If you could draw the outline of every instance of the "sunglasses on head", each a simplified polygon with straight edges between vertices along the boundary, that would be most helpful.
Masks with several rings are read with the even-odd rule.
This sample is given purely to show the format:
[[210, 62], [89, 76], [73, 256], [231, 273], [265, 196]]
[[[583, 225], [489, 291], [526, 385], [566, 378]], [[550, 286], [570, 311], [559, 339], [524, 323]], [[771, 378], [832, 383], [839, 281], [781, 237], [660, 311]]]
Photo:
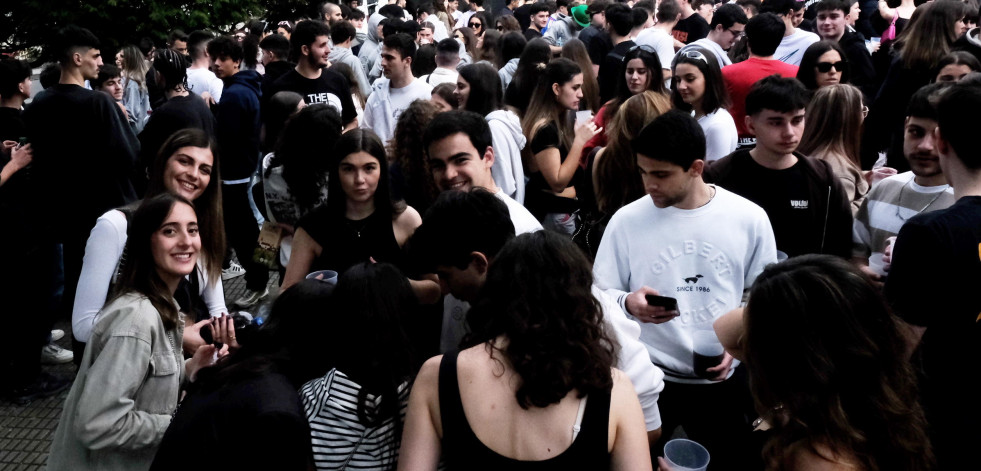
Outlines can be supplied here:
[[844, 61], [839, 61], [834, 63], [828, 62], [820, 62], [815, 65], [818, 71], [822, 73], [826, 73], [830, 71], [833, 66], [836, 71], [842, 72], [846, 65]]

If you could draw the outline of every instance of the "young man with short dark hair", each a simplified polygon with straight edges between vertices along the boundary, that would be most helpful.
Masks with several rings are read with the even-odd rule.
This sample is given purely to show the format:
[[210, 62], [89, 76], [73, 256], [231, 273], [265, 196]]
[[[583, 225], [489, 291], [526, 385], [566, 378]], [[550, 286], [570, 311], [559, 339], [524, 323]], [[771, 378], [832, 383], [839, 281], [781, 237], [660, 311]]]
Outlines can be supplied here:
[[671, 65], [675, 55], [675, 47], [676, 40], [672, 34], [672, 30], [681, 17], [681, 10], [677, 0], [662, 0], [656, 13], [657, 22], [654, 26], [643, 31], [636, 37], [635, 43], [640, 46], [647, 46], [656, 53], [664, 73], [664, 77], [671, 77]]
[[823, 40], [837, 42], [845, 52], [845, 58], [849, 73], [849, 83], [861, 89], [866, 99], [866, 103], [870, 103], [878, 91], [876, 84], [876, 75], [871, 56], [867, 47], [863, 36], [848, 25], [851, 3], [847, 0], [823, 0], [815, 5], [817, 32]]
[[799, 68], [774, 59], [774, 54], [783, 37], [786, 26], [781, 18], [771, 13], [765, 13], [749, 19], [745, 28], [750, 56], [746, 61], [726, 66], [722, 70], [722, 75], [733, 103], [729, 109], [737, 128], [740, 148], [750, 148], [755, 142], [755, 138], [746, 126], [746, 98], [751, 88], [756, 82], [764, 77], [775, 74], [785, 77], [795, 77]]
[[615, 96], [618, 80], [618, 76], [621, 72], [623, 58], [631, 48], [636, 45], [634, 41], [630, 39], [630, 34], [633, 28], [633, 21], [631, 10], [625, 4], [615, 3], [608, 7], [605, 14], [607, 28], [613, 47], [605, 57], [600, 65], [597, 78], [600, 91], [601, 103], [605, 103]]
[[168, 36], [167, 47], [172, 50], [186, 56], [189, 54], [188, 49], [188, 35], [179, 29], [174, 29]]
[[[847, 258], [851, 256], [852, 213], [850, 204], [839, 181], [828, 164], [820, 159], [804, 156], [795, 152], [803, 133], [808, 92], [797, 79], [769, 76], [755, 83], [746, 99], [746, 115], [743, 120], [748, 130], [756, 136], [756, 147], [751, 150], [739, 150], [713, 163], [705, 172], [705, 179], [744, 197], [762, 207], [769, 217], [779, 250], [790, 257], [806, 254], [829, 254]], [[763, 13], [758, 18], [771, 14]]]
[[361, 67], [361, 61], [351, 52], [351, 44], [356, 34], [355, 27], [346, 21], [335, 23], [331, 28], [331, 37], [333, 45], [327, 58], [331, 64], [342, 63], [347, 64], [352, 70], [362, 96], [369, 96], [371, 92], [371, 88], [366, 75]]
[[769, 0], [763, 2], [760, 11], [764, 13], [772, 13], [779, 17], [785, 24], [784, 36], [774, 54], [775, 58], [790, 65], [799, 66], [804, 53], [809, 46], [820, 39], [816, 34], [797, 28], [793, 25], [795, 0]]
[[265, 69], [262, 85], [262, 96], [266, 98], [271, 97], [269, 91], [273, 83], [296, 66], [288, 60], [290, 49], [289, 39], [279, 33], [275, 33], [267, 36], [260, 41], [259, 45], [261, 53], [261, 62]]
[[978, 349], [981, 342], [981, 298], [976, 295], [981, 282], [981, 149], [977, 136], [977, 113], [981, 106], [981, 89], [978, 85], [961, 83], [953, 86], [940, 100], [937, 106], [938, 126], [934, 131], [940, 167], [953, 189], [956, 201], [951, 207], [912, 217], [899, 231], [891, 267], [885, 286], [885, 295], [896, 313], [908, 326], [908, 350], [917, 355], [919, 387], [938, 469], [958, 469], [976, 460], [975, 446], [981, 441], [981, 404], [977, 400], [979, 390], [976, 383], [964, 380], [965, 372], [975, 371]]
[[739, 39], [745, 35], [745, 30], [748, 20], [743, 10], [735, 4], [723, 4], [714, 12], [710, 25], [710, 31], [707, 37], [693, 42], [680, 50], [679, 54], [684, 53], [696, 47], [700, 47], [713, 52], [721, 68], [733, 64], [727, 52]]
[[529, 40], [542, 37], [542, 30], [548, 25], [549, 21], [548, 7], [543, 2], [531, 4], [529, 8], [530, 24], [528, 28], [524, 30], [524, 34], [527, 40]]
[[205, 102], [211, 105], [217, 104], [221, 99], [223, 88], [223, 82], [210, 69], [210, 63], [207, 51], [207, 44], [214, 38], [213, 34], [207, 31], [193, 31], [188, 38], [188, 49], [190, 61], [187, 74], [187, 81], [190, 90], [203, 98]]
[[[74, 302], [86, 241], [97, 218], [107, 211], [134, 202], [138, 198], [131, 179], [136, 165], [139, 145], [135, 132], [116, 102], [106, 94], [86, 89], [84, 81], [96, 79], [102, 62], [99, 40], [88, 30], [74, 26], [68, 26], [58, 31], [46, 51], [55, 54], [61, 66], [60, 81], [37, 96], [22, 115], [27, 131], [25, 136], [32, 146], [31, 188], [36, 194], [24, 200], [24, 204], [43, 215], [43, 219], [38, 219], [40, 242], [30, 265], [53, 263], [48, 257], [55, 243], [61, 243], [63, 248], [64, 278], [63, 312], [70, 313]], [[21, 235], [18, 252], [32, 249], [34, 235]], [[19, 227], [30, 226], [32, 221], [18, 221]], [[34, 300], [46, 299], [53, 290]], [[33, 279], [41, 285], [51, 280]]]
[[338, 73], [326, 68], [330, 51], [328, 44], [330, 30], [324, 23], [317, 21], [304, 21], [297, 24], [290, 38], [291, 55], [297, 62], [296, 67], [275, 81], [268, 91], [267, 99], [276, 93], [285, 90], [295, 92], [303, 96], [305, 104], [326, 103], [333, 107], [341, 116], [347, 130], [357, 126], [357, 114], [351, 95], [348, 80]]
[[386, 144], [393, 137], [399, 115], [414, 101], [418, 99], [427, 100], [431, 98], [432, 86], [414, 77], [411, 68], [416, 49], [414, 38], [406, 33], [398, 33], [385, 37], [381, 49], [381, 66], [384, 76], [373, 83], [373, 91], [365, 106], [364, 117], [361, 127], [373, 130]]
[[688, 437], [712, 449], [712, 461], [724, 469], [746, 465], [740, 458], [753, 453], [748, 443], [750, 429], [742, 412], [749, 394], [744, 372], [727, 352], [714, 365], [702, 367], [693, 362], [692, 340], [695, 329], [711, 329], [712, 322], [730, 310], [739, 308], [745, 293], [765, 266], [776, 261], [776, 249], [769, 221], [761, 208], [732, 192], [703, 182], [705, 139], [701, 126], [687, 113], [673, 110], [652, 120], [631, 143], [647, 195], [617, 211], [608, 224], [594, 262], [594, 282], [641, 326], [640, 340], [646, 345], [651, 362], [665, 372], [665, 386], [658, 400], [665, 432], [652, 454], [658, 453], [678, 425], [682, 425]]
[[416, 21], [421, 25], [427, 23], [431, 23], [432, 42], [437, 42], [449, 37], [445, 23], [436, 16], [435, 15], [435, 11], [432, 5], [428, 3], [426, 3], [419, 6], [416, 10]]
[[[254, 70], [241, 70], [244, 53], [241, 43], [228, 36], [221, 36], [209, 42], [207, 48], [215, 74], [224, 82], [223, 97], [216, 109], [215, 137], [221, 151], [222, 203], [227, 246], [235, 251], [239, 264], [245, 273], [246, 293], [231, 304], [240, 308], [248, 308], [257, 304], [268, 294], [268, 268], [254, 262], [252, 255], [259, 235], [258, 222], [251, 208], [249, 192], [251, 187], [251, 180], [257, 170], [260, 153], [259, 133], [261, 124], [260, 117], [260, 90], [261, 76]], [[223, 268], [238, 271], [238, 267], [233, 267], [230, 260], [226, 260]]]
[[677, 0], [681, 10], [681, 18], [673, 28], [672, 33], [675, 39], [682, 43], [687, 44], [706, 37], [710, 30], [708, 22], [701, 16], [697, 14], [691, 4], [690, 0]]
[[[946, 208], [954, 204], [954, 193], [947, 180], [940, 165], [934, 133], [938, 118], [936, 104], [950, 86], [938, 83], [925, 86], [914, 94], [909, 103], [904, 129], [903, 152], [912, 170], [889, 177], [875, 184], [862, 203], [855, 217], [853, 239], [853, 260], [874, 280], [883, 282], [889, 270], [892, 244], [902, 226], [911, 218], [917, 215]], [[874, 267], [871, 261], [877, 259], [883, 260], [881, 264]]]
[[436, 55], [435, 59], [437, 67], [432, 73], [420, 77], [420, 80], [433, 87], [443, 83], [456, 83], [458, 76], [457, 66], [460, 62], [459, 51], [459, 44], [455, 39], [447, 38], [440, 41], [436, 44]]

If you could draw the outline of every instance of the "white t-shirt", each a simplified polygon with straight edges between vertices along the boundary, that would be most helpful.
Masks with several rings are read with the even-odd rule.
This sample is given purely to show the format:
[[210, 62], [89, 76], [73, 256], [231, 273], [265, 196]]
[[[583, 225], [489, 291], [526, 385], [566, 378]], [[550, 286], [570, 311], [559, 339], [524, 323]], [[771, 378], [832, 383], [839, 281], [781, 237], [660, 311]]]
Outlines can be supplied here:
[[210, 93], [215, 102], [219, 102], [220, 100], [223, 88], [223, 82], [212, 72], [205, 68], [193, 69], [187, 68], [187, 82], [191, 91], [201, 96], [205, 92]]
[[738, 132], [731, 114], [723, 108], [719, 108], [714, 112], [706, 115], [698, 119], [698, 124], [702, 127], [706, 140], [706, 154], [705, 158], [706, 162], [717, 160], [730, 154], [736, 149], [738, 142]]
[[640, 340], [646, 344], [652, 362], [663, 370], [667, 380], [685, 383], [707, 384], [711, 381], [696, 378], [693, 364], [692, 335], [695, 330], [709, 328], [714, 320], [741, 304], [742, 296], [767, 264], [776, 262], [776, 244], [769, 218], [763, 209], [750, 201], [720, 187], [715, 187], [716, 195], [706, 204], [690, 211], [673, 207], [657, 208], [647, 194], [619, 210], [609, 222], [594, 263], [594, 283], [624, 306], [624, 296], [646, 285], [656, 290], [662, 295], [677, 298], [680, 316], [662, 324], [642, 323]]
[[663, 69], [670, 70], [673, 59], [675, 55], [674, 44], [674, 38], [668, 33], [659, 28], [648, 28], [641, 32], [634, 41], [639, 46], [650, 46], [656, 53]]
[[393, 138], [396, 125], [399, 116], [412, 102], [418, 99], [430, 101], [432, 87], [419, 79], [415, 79], [407, 86], [400, 88], [391, 88], [389, 79], [379, 79], [373, 87], [373, 91], [369, 97], [365, 107], [364, 120], [360, 122], [360, 127], [371, 129], [386, 143]]
[[819, 35], [796, 28], [792, 34], [783, 38], [774, 55], [774, 58], [790, 65], [799, 66], [802, 60], [805, 50], [812, 44], [820, 40]]
[[541, 224], [525, 207], [506, 194], [499, 188], [495, 195], [499, 199], [503, 201], [507, 206], [509, 211], [511, 220], [515, 230], [516, 235], [538, 231], [544, 229]]

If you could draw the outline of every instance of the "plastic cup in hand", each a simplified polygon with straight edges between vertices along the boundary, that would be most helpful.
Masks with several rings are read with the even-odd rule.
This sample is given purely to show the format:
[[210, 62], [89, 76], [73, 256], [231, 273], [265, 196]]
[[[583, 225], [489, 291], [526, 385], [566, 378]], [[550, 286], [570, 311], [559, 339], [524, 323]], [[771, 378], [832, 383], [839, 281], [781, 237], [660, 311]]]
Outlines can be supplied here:
[[336, 285], [338, 276], [338, 272], [331, 270], [319, 270], [321, 271], [310, 272], [306, 277], [306, 279], [314, 279], [325, 282], [331, 285]]
[[576, 111], [576, 126], [589, 122], [593, 119], [593, 115], [591, 111], [588, 110], [584, 111]]
[[710, 378], [716, 376], [717, 373], [712, 373], [705, 371], [709, 368], [715, 367], [722, 363], [724, 355], [724, 349], [713, 330], [705, 329], [693, 331], [693, 363], [695, 374], [703, 378]]
[[673, 439], [666, 443], [664, 447], [664, 457], [674, 471], [705, 471], [710, 461], [710, 454], [703, 446], [696, 442], [685, 439]]
[[776, 253], [778, 262], [782, 262], [788, 259], [789, 258], [787, 253], [783, 252], [784, 251], [777, 250]]
[[881, 276], [885, 276], [887, 274], [885, 270], [885, 265], [883, 260], [884, 254], [882, 253], [873, 253], [869, 258], [869, 268], [877, 274]]

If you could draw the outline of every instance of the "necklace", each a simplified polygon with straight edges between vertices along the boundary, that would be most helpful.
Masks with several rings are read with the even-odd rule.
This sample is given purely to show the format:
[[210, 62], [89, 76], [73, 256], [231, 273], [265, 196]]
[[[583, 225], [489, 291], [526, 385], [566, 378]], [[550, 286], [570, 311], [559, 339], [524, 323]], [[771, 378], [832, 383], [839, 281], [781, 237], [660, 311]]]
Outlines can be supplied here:
[[362, 220], [357, 220], [357, 221], [345, 218], [347, 222], [348, 227], [355, 233], [357, 239], [361, 239], [361, 231], [365, 230], [370, 221], [370, 215]]
[[[900, 193], [896, 205], [896, 216], [904, 222], [908, 220], [908, 218], [902, 216], [901, 213], [902, 204], [901, 204], [903, 192], [907, 186], [910, 186], [914, 179], [912, 177], [908, 182], [901, 187]], [[913, 215], [914, 217], [927, 209], [943, 195], [950, 186], [948, 183], [939, 191], [937, 193], [927, 204]]]

